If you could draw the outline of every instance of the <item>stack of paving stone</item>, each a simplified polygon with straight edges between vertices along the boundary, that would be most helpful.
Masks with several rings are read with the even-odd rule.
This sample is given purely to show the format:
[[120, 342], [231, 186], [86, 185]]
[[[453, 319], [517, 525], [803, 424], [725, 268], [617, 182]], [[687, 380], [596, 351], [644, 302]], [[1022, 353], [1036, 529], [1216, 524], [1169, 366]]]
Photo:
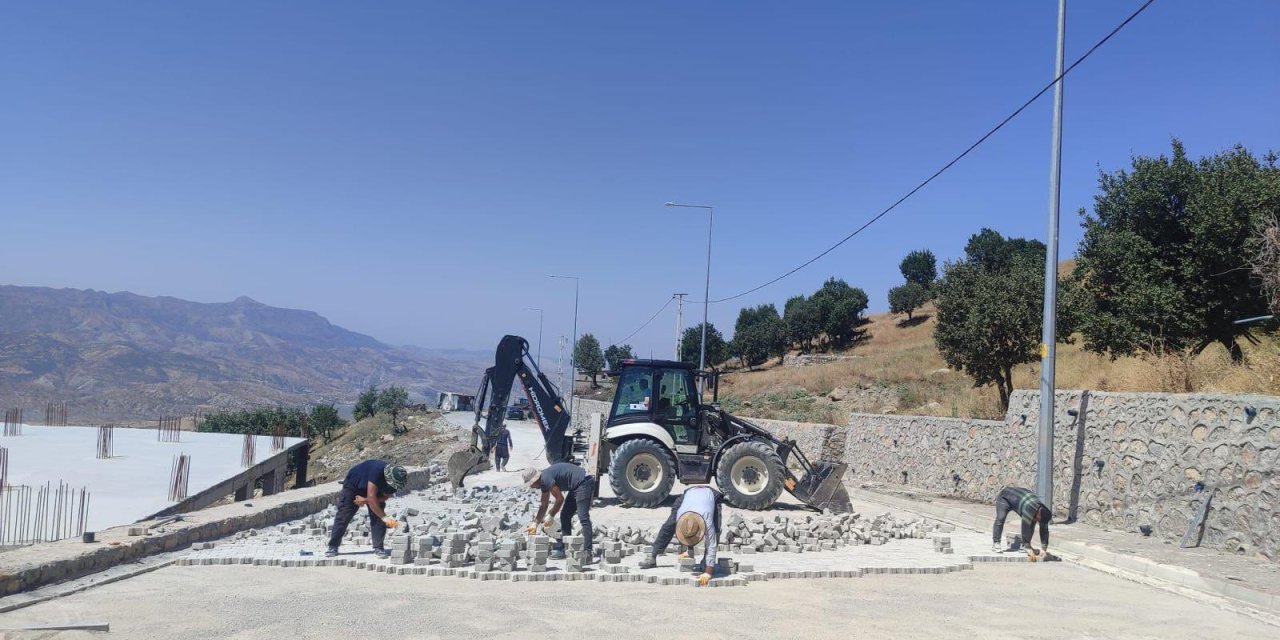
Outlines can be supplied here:
[[523, 541], [519, 539], [509, 539], [500, 541], [497, 549], [494, 553], [496, 560], [496, 564], [494, 568], [501, 571], [515, 571], [518, 567], [518, 559], [523, 546]]
[[620, 563], [625, 554], [622, 542], [616, 541], [606, 541], [602, 543], [604, 561], [606, 564], [615, 565]]
[[416, 546], [415, 565], [423, 565], [436, 564], [441, 553], [442, 541], [442, 537], [435, 535], [419, 535], [416, 540]]
[[411, 564], [414, 560], [414, 554], [412, 546], [412, 538], [408, 535], [396, 535], [391, 537], [390, 555], [389, 559], [391, 564]]
[[776, 515], [771, 517], [756, 516], [749, 519], [737, 514], [728, 517], [719, 540], [732, 551], [746, 554], [777, 551], [792, 552], [813, 552], [832, 549], [851, 544], [883, 544], [890, 539], [923, 538], [931, 531], [938, 530], [942, 525], [916, 519], [899, 521], [887, 513], [868, 519], [856, 513], [835, 514], [826, 513], [793, 519]]
[[546, 571], [546, 563], [550, 553], [551, 538], [545, 535], [530, 535], [526, 537], [526, 546], [525, 557], [527, 560], [529, 571], [535, 573], [541, 573]]
[[939, 553], [950, 554], [954, 553], [952, 546], [950, 535], [934, 533], [932, 536], [934, 551]]
[[442, 542], [441, 555], [441, 563], [447, 568], [458, 568], [463, 566], [468, 559], [467, 547], [469, 538], [467, 533], [448, 533]]
[[499, 542], [495, 540], [487, 540], [478, 542], [472, 544], [475, 559], [473, 568], [477, 571], [490, 571], [494, 570], [496, 561], [495, 553], [499, 550]]
[[572, 572], [579, 572], [583, 570], [584, 566], [589, 563], [590, 558], [585, 548], [585, 538], [582, 536], [564, 536], [563, 541], [566, 553], [566, 570]]

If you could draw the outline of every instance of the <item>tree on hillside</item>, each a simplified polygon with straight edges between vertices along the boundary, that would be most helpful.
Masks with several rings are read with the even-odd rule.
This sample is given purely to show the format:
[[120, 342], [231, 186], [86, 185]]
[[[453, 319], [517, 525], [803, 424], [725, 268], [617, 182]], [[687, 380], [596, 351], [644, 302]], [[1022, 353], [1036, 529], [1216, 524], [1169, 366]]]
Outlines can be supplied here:
[[371, 385], [367, 390], [361, 392], [353, 408], [353, 418], [358, 421], [375, 415], [377, 411], [377, 405], [379, 394], [377, 388]]
[[865, 337], [865, 331], [858, 328], [866, 322], [862, 314], [869, 304], [869, 299], [863, 290], [848, 285], [845, 281], [833, 277], [829, 279], [808, 299], [815, 307], [822, 333], [826, 336], [826, 347], [839, 349], [851, 346]]
[[[1034, 241], [1005, 239], [994, 231], [986, 229], [971, 238], [965, 260], [947, 265], [935, 288], [936, 324], [934, 341], [948, 365], [971, 376], [976, 387], [993, 384], [997, 387], [1002, 410], [1006, 410], [1013, 387], [1012, 370], [1016, 365], [1038, 360], [1041, 334], [1043, 290], [1043, 251], [1037, 258]], [[1070, 334], [1074, 325], [1074, 314], [1059, 313], [1057, 329], [1060, 342]], [[1073, 290], [1064, 284], [1064, 299], [1070, 299]]]
[[323, 437], [326, 442], [331, 441], [335, 431], [345, 426], [347, 422], [341, 418], [336, 407], [331, 404], [322, 404], [312, 407], [307, 418], [307, 424], [312, 433]]
[[785, 355], [787, 348], [786, 328], [773, 303], [741, 309], [735, 327], [731, 353], [741, 359], [746, 367], [756, 366], [766, 361], [769, 357]]
[[913, 312], [927, 302], [929, 295], [928, 289], [922, 284], [915, 282], [907, 282], [906, 284], [890, 289], [888, 293], [888, 298], [891, 313], [906, 313], [910, 321], [913, 316]]
[[591, 377], [592, 388], [600, 388], [596, 379], [605, 366], [605, 360], [598, 340], [591, 333], [586, 333], [579, 338], [573, 352], [574, 363], [577, 370]]
[[[728, 345], [719, 331], [713, 324], [708, 323], [706, 353], [706, 366], [711, 367], [716, 366], [728, 359], [729, 355]], [[680, 360], [697, 365], [699, 361], [700, 352], [702, 324], [685, 329], [680, 344]]]
[[378, 413], [387, 413], [391, 416], [393, 433], [402, 433], [403, 431], [398, 424], [398, 416], [408, 403], [408, 392], [402, 387], [393, 385], [379, 392], [376, 406]]
[[1264, 221], [1259, 227], [1257, 232], [1259, 249], [1253, 263], [1254, 273], [1262, 283], [1263, 289], [1269, 300], [1272, 313], [1280, 316], [1280, 217], [1274, 217], [1268, 221]]
[[786, 329], [788, 341], [804, 353], [812, 351], [814, 342], [820, 334], [821, 330], [819, 319], [815, 306], [803, 295], [798, 295], [788, 299], [785, 305], [783, 318]]
[[609, 346], [604, 352], [604, 358], [607, 364], [609, 370], [613, 371], [617, 369], [620, 361], [635, 358], [632, 348], [628, 343], [620, 346], [616, 345]]
[[1249, 259], [1258, 253], [1256, 227], [1280, 214], [1280, 172], [1273, 152], [1260, 161], [1241, 146], [1193, 162], [1179, 140], [1172, 141], [1172, 157], [1133, 157], [1131, 169], [1101, 174], [1092, 214], [1081, 211], [1085, 233], [1078, 251], [1075, 274], [1090, 304], [1081, 328], [1086, 349], [1116, 357], [1142, 351], [1161, 352], [1187, 350], [1198, 353], [1212, 343], [1220, 343], [1237, 363], [1244, 358], [1237, 338], [1248, 336], [1249, 326], [1233, 324], [1235, 320], [1264, 314], [1269, 305], [1249, 270]]
[[900, 271], [908, 283], [914, 283], [919, 285], [927, 291], [937, 278], [936, 259], [933, 253], [928, 249], [912, 251], [900, 262]]

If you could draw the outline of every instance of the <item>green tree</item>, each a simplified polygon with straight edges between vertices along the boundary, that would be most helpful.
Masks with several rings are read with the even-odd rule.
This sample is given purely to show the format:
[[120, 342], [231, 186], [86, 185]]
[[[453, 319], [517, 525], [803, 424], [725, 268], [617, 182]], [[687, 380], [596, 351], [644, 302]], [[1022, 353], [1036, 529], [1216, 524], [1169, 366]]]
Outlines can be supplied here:
[[1249, 326], [1233, 324], [1235, 320], [1265, 313], [1268, 304], [1249, 271], [1249, 258], [1258, 252], [1256, 227], [1280, 213], [1280, 172], [1273, 152], [1260, 161], [1241, 146], [1193, 162], [1180, 142], [1172, 141], [1172, 157], [1133, 157], [1131, 170], [1100, 174], [1092, 215], [1082, 210], [1085, 232], [1079, 248], [1075, 274], [1090, 303], [1081, 328], [1086, 349], [1114, 357], [1144, 351], [1192, 350], [1196, 354], [1211, 344], [1220, 343], [1237, 363], [1244, 358], [1237, 338], [1248, 337]]
[[784, 309], [783, 319], [786, 327], [787, 339], [804, 353], [812, 352], [814, 342], [821, 333], [820, 319], [815, 306], [804, 295], [797, 295], [787, 300]]
[[378, 413], [387, 413], [391, 416], [393, 433], [403, 433], [398, 423], [398, 416], [408, 403], [408, 392], [402, 387], [392, 385], [379, 393], [376, 405]]
[[937, 277], [936, 264], [936, 259], [933, 253], [928, 249], [912, 251], [900, 262], [900, 270], [906, 282], [920, 285], [927, 291]]
[[1272, 314], [1280, 314], [1280, 217], [1275, 217], [1268, 221], [1264, 221], [1257, 230], [1259, 248], [1253, 263], [1254, 274], [1262, 284], [1263, 290], [1270, 302]]
[[377, 404], [379, 396], [379, 391], [372, 385], [366, 390], [361, 392], [353, 408], [353, 416], [355, 420], [362, 420], [366, 418], [374, 416], [377, 412]]
[[620, 346], [616, 345], [609, 346], [604, 352], [604, 358], [607, 364], [609, 370], [613, 371], [617, 369], [620, 361], [635, 358], [632, 348], [628, 343]]
[[763, 363], [771, 356], [781, 356], [786, 354], [787, 346], [786, 327], [773, 304], [765, 304], [755, 307], [741, 309], [735, 327], [732, 345], [732, 354], [742, 359], [744, 366], [751, 367]]
[[[730, 356], [728, 345], [719, 331], [713, 324], [708, 323], [706, 351], [706, 364], [710, 367], [716, 366], [727, 360]], [[689, 362], [696, 365], [699, 363], [702, 326], [704, 325], [700, 324], [687, 328], [683, 333], [680, 345], [680, 359], [685, 362]]]
[[597, 378], [605, 365], [605, 360], [598, 340], [591, 333], [586, 333], [579, 338], [574, 348], [573, 355], [574, 364], [577, 370], [591, 377], [592, 388], [599, 388]]
[[869, 303], [868, 297], [862, 289], [849, 286], [845, 281], [833, 277], [827, 280], [820, 289], [810, 297], [810, 301], [815, 307], [822, 333], [826, 335], [826, 347], [838, 349], [851, 346], [865, 337], [865, 332], [858, 327], [866, 323], [863, 314]]
[[313, 434], [323, 437], [326, 442], [331, 441], [335, 431], [342, 428], [346, 425], [346, 421], [341, 418], [336, 407], [331, 404], [320, 404], [312, 407], [308, 416], [307, 422], [310, 429]]
[[[972, 376], [975, 386], [996, 385], [1002, 410], [1006, 409], [1013, 389], [1012, 374], [1013, 366], [1038, 360], [1042, 321], [1044, 252], [1036, 247], [1039, 243], [1020, 239], [1006, 239], [987, 228], [972, 237], [966, 251], [966, 260], [946, 265], [943, 276], [935, 285], [936, 324], [934, 341], [948, 365]], [[1073, 313], [1058, 314], [1058, 341], [1065, 341], [1075, 325]], [[1074, 291], [1070, 285], [1063, 284], [1064, 300], [1071, 300]]]
[[907, 282], [906, 284], [890, 289], [888, 293], [888, 298], [891, 313], [904, 313], [908, 314], [908, 320], [912, 319], [914, 311], [923, 305], [928, 300], [929, 292], [925, 286], [916, 282]]

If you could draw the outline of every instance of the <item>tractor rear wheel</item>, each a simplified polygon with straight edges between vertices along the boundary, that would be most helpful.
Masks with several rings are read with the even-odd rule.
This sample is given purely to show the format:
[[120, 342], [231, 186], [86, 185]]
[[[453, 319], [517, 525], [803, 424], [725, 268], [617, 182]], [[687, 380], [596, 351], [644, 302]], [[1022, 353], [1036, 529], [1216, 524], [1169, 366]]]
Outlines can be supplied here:
[[733, 446], [721, 456], [716, 469], [717, 484], [731, 506], [752, 510], [762, 510], [771, 507], [782, 492], [784, 473], [782, 461], [774, 447], [767, 443], [758, 441], [747, 441]]
[[625, 442], [614, 451], [609, 469], [610, 485], [616, 497], [625, 505], [637, 507], [656, 507], [668, 497], [675, 480], [675, 462], [667, 448], [653, 439], [638, 438]]

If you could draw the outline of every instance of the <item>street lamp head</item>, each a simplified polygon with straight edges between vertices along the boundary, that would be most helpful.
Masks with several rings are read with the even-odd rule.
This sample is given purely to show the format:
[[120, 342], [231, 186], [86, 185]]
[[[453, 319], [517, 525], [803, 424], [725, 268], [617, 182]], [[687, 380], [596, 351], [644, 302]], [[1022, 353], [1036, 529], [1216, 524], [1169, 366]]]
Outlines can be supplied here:
[[676, 206], [674, 202], [671, 202], [669, 201], [665, 203], [664, 206], [669, 207], [671, 207]]

